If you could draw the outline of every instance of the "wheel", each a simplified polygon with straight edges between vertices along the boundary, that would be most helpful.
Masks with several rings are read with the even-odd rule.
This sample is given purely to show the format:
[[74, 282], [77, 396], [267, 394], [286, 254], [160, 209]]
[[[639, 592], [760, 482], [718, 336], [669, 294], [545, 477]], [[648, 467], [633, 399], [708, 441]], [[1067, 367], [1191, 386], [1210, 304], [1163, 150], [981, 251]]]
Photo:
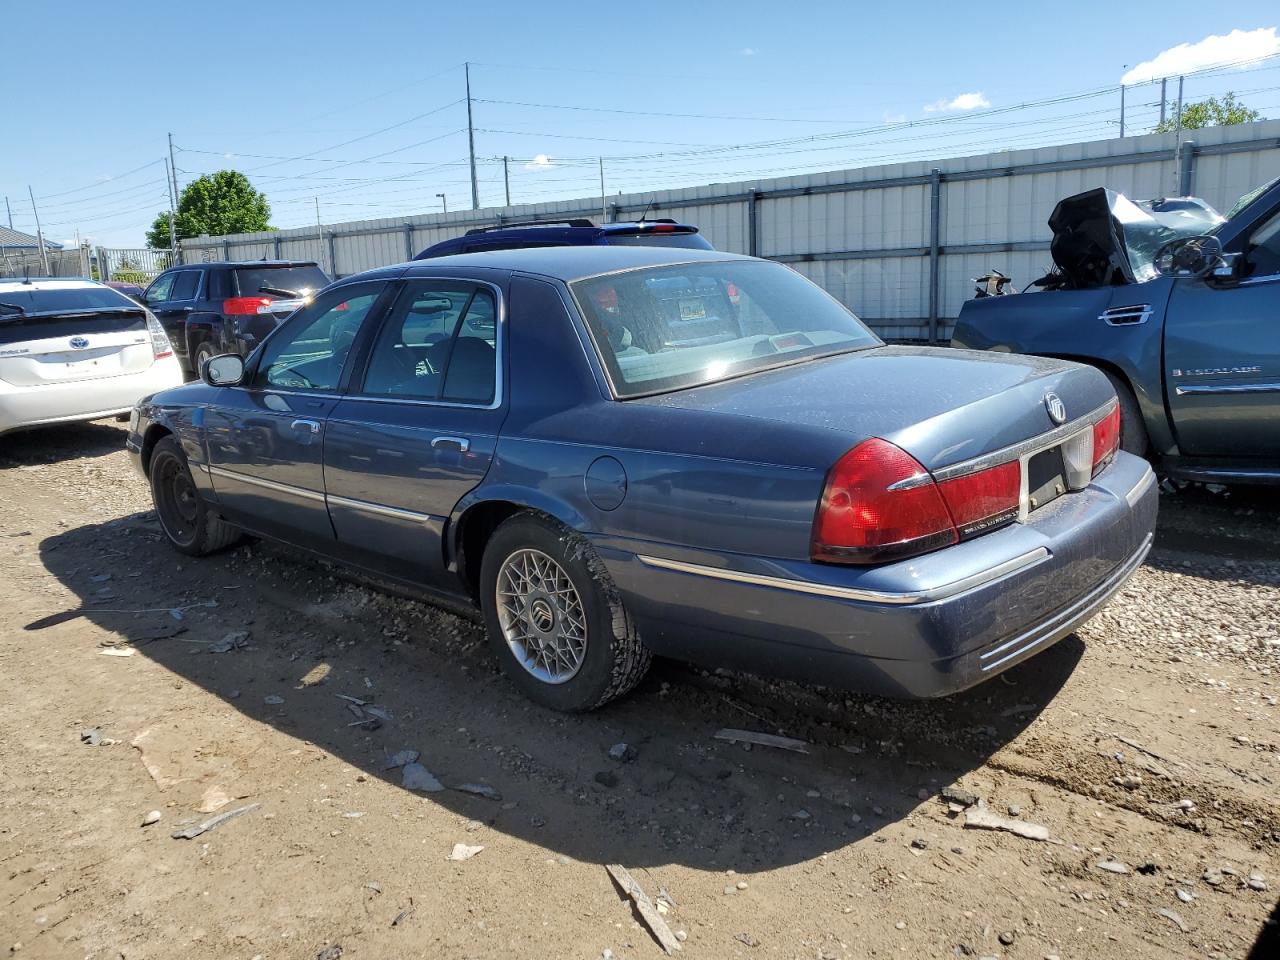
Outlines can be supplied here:
[[604, 565], [584, 539], [538, 514], [520, 513], [503, 522], [490, 538], [482, 557], [480, 577], [481, 601], [489, 640], [505, 673], [530, 699], [558, 711], [579, 712], [597, 708], [631, 690], [646, 673], [652, 656], [641, 640]]
[[162, 530], [172, 546], [181, 552], [193, 556], [202, 556], [227, 547], [241, 538], [239, 530], [211, 513], [199, 495], [180, 445], [173, 436], [162, 438], [156, 445], [150, 458], [149, 477], [153, 501]]
[[1147, 453], [1149, 444], [1147, 431], [1133, 391], [1127, 382], [1121, 377], [1108, 370], [1101, 370], [1111, 383], [1118, 397], [1121, 418], [1120, 441], [1120, 449], [1128, 453], [1145, 457]]
[[204, 361], [211, 358], [216, 355], [213, 347], [207, 340], [199, 344], [195, 351], [193, 359], [193, 373], [195, 378], [199, 379], [201, 375], [201, 371]]

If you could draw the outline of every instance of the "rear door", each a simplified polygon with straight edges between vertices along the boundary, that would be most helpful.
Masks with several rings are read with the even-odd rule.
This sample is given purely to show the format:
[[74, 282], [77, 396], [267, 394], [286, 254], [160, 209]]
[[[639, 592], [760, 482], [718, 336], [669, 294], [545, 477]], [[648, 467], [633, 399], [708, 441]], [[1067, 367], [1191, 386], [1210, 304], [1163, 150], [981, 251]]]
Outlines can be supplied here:
[[1226, 284], [1189, 278], [1175, 280], [1166, 318], [1165, 350], [1167, 398], [1180, 450], [1186, 455], [1270, 459], [1280, 458], [1280, 210], [1275, 210], [1249, 231], [1242, 250], [1244, 280]]
[[221, 507], [229, 518], [261, 532], [319, 549], [332, 548], [334, 536], [326, 508], [322, 456], [327, 418], [337, 402], [354, 343], [367, 319], [380, 309], [379, 298], [389, 286], [386, 280], [345, 285], [326, 294], [299, 312], [266, 344], [243, 386], [223, 388], [204, 413], [211, 480]]
[[372, 343], [364, 369], [332, 412], [325, 438], [325, 477], [330, 513], [339, 542], [365, 565], [414, 582], [447, 587], [442, 536], [448, 519], [458, 501], [482, 480], [490, 464], [506, 408], [502, 387], [502, 291], [495, 285], [468, 280], [414, 278], [404, 284]]

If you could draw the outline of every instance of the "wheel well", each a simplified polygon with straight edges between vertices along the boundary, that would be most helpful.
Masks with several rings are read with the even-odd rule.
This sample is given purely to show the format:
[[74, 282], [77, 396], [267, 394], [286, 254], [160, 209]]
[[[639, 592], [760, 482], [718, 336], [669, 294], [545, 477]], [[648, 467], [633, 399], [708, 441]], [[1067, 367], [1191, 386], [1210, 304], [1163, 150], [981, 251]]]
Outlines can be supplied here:
[[148, 428], [141, 447], [141, 460], [144, 473], [149, 476], [149, 466], [152, 453], [157, 443], [163, 438], [173, 434], [169, 429], [161, 425], [153, 425]]
[[1094, 367], [1112, 373], [1127, 385], [1136, 398], [1136, 391], [1128, 374], [1120, 367], [1112, 362], [1094, 357], [1080, 356], [1068, 354], [1049, 354], [1052, 358], [1067, 360]]
[[459, 573], [473, 598], [479, 598], [481, 560], [485, 546], [497, 527], [512, 515], [529, 509], [519, 504], [508, 501], [488, 501], [476, 505], [467, 510], [459, 520], [459, 535], [456, 543]]

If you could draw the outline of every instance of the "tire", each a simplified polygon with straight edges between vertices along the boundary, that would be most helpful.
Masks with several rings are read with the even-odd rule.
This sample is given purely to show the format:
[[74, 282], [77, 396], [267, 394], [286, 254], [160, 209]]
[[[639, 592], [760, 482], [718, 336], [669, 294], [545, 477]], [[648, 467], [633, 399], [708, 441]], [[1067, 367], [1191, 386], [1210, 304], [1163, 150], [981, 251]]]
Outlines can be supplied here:
[[192, 362], [194, 379], [200, 379], [201, 375], [201, 370], [204, 361], [211, 358], [216, 355], [213, 346], [207, 341], [203, 341], [197, 347], [194, 353]]
[[[606, 568], [586, 540], [541, 515], [526, 512], [513, 516], [499, 526], [485, 546], [480, 571], [481, 604], [491, 645], [505, 673], [526, 696], [545, 707], [568, 713], [593, 710], [630, 691], [645, 675], [653, 656], [643, 644]], [[553, 659], [551, 649], [563, 651]]]
[[191, 556], [203, 556], [225, 548], [238, 541], [242, 535], [238, 529], [213, 514], [198, 494], [185, 456], [177, 440], [169, 436], [160, 440], [152, 451], [148, 472], [153, 500], [161, 528], [168, 542], [178, 551]]
[[1133, 391], [1124, 378], [1106, 369], [1101, 369], [1113, 386], [1118, 398], [1121, 417], [1120, 450], [1142, 457], [1148, 454], [1149, 440], [1144, 421]]

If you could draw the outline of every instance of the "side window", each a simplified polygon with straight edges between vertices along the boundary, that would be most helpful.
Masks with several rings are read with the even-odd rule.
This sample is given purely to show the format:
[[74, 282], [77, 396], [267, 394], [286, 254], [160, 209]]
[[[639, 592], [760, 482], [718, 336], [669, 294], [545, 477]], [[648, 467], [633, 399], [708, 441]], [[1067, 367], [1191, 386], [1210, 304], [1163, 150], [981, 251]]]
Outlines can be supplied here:
[[145, 292], [144, 298], [148, 304], [158, 303], [170, 300], [170, 295], [175, 281], [176, 273], [167, 273], [162, 275], [155, 280]]
[[189, 301], [195, 298], [201, 274], [196, 270], [186, 270], [177, 273], [170, 299], [177, 301]]
[[488, 404], [494, 399], [496, 379], [496, 305], [491, 291], [466, 284], [427, 281], [409, 284], [388, 316], [372, 349], [362, 391], [371, 395], [464, 403]]
[[254, 379], [254, 386], [306, 390], [331, 391], [337, 388], [347, 358], [360, 326], [384, 288], [384, 283], [363, 283], [333, 290], [293, 316], [288, 326], [266, 342]]
[[205, 274], [205, 281], [206, 285], [204, 299], [218, 301], [230, 298], [229, 286], [227, 280], [227, 271], [220, 269], [208, 269]]
[[1267, 276], [1280, 274], [1280, 212], [1277, 212], [1259, 226], [1250, 234], [1247, 247], [1246, 260], [1249, 266], [1248, 276]]

